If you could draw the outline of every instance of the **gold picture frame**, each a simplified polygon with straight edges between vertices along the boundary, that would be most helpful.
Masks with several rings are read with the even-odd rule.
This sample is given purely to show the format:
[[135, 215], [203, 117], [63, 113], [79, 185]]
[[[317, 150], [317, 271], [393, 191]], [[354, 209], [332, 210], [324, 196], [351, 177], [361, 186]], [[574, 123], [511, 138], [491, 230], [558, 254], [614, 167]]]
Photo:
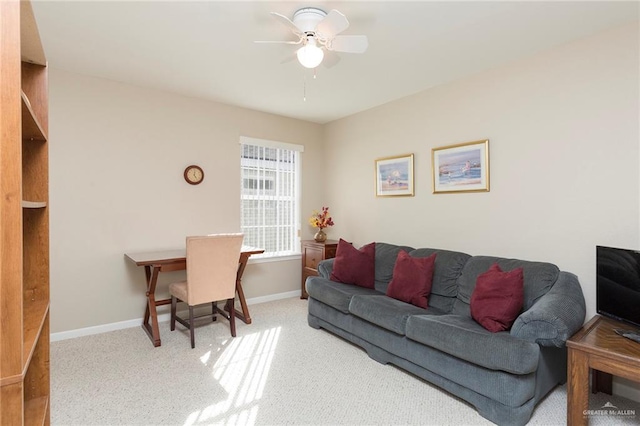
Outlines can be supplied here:
[[414, 196], [414, 154], [407, 154], [398, 156], [380, 158], [375, 160], [375, 188], [377, 197]]
[[445, 146], [432, 149], [432, 185], [434, 194], [443, 193], [472, 192], [488, 192], [490, 188], [489, 141], [489, 139], [475, 141]]

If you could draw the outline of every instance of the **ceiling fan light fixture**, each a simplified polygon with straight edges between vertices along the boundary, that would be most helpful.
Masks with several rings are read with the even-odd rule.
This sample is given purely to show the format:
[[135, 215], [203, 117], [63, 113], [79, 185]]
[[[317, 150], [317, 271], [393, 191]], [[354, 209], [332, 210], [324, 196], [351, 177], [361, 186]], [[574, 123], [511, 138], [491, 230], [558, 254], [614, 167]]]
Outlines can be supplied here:
[[297, 57], [300, 64], [306, 68], [314, 68], [318, 66], [322, 61], [324, 57], [324, 52], [319, 46], [318, 48], [315, 38], [309, 36], [306, 43], [297, 52]]

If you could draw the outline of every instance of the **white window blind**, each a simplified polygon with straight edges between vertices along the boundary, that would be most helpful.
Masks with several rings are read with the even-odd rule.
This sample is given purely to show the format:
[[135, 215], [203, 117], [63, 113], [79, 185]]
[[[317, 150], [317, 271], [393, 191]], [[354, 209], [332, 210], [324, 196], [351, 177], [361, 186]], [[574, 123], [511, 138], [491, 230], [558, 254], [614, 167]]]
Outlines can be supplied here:
[[303, 146], [279, 142], [241, 137], [241, 228], [244, 235], [244, 245], [265, 249], [264, 257], [282, 256], [299, 253], [299, 240], [298, 233], [300, 221], [299, 197], [300, 175], [300, 154], [303, 150]]

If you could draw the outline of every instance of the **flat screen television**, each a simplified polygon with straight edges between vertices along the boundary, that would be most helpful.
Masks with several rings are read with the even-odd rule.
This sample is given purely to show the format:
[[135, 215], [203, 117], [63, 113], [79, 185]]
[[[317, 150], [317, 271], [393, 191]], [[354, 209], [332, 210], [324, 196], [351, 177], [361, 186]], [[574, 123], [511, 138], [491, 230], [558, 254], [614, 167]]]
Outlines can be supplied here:
[[596, 286], [596, 309], [599, 314], [632, 324], [640, 328], [640, 252], [633, 250], [600, 246], [596, 246], [596, 261], [597, 265]]

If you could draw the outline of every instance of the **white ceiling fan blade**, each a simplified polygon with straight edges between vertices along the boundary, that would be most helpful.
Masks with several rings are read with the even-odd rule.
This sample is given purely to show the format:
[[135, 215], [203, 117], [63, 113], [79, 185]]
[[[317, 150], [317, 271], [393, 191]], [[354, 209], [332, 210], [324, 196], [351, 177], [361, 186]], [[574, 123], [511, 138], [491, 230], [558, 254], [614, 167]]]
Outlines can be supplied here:
[[289, 18], [285, 16], [275, 12], [271, 12], [272, 17], [273, 16], [284, 25], [288, 27], [293, 33], [299, 36], [302, 36], [302, 32]]
[[291, 44], [296, 45], [301, 43], [302, 41], [303, 40], [299, 40], [297, 41], [254, 41], [254, 43], [263, 44]]
[[334, 9], [327, 14], [327, 16], [317, 24], [315, 31], [319, 38], [324, 39], [331, 39], [349, 27], [349, 22], [344, 14]]
[[367, 50], [368, 46], [368, 40], [366, 36], [362, 35], [343, 35], [341, 36], [337, 36], [331, 40], [327, 44], [327, 49], [333, 51], [337, 52], [354, 53], [363, 53]]

